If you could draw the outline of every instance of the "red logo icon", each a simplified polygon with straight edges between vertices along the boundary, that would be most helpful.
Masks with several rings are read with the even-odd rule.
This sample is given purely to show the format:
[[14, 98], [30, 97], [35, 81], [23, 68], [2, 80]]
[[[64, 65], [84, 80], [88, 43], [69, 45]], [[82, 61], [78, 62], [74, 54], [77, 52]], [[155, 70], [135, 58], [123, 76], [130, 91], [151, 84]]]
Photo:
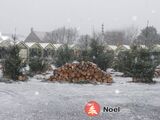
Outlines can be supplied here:
[[85, 107], [85, 111], [88, 116], [92, 117], [97, 116], [100, 112], [100, 106], [97, 102], [93, 101], [91, 101], [87, 103]]

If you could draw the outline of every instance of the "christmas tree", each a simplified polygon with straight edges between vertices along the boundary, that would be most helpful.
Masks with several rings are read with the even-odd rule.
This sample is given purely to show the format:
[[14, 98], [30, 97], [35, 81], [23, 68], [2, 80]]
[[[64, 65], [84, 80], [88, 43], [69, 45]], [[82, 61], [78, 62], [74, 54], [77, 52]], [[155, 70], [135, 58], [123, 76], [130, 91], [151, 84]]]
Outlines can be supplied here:
[[153, 82], [154, 73], [155, 69], [158, 64], [159, 63], [154, 61], [154, 55], [153, 57], [149, 49], [139, 49], [139, 47], [137, 46], [133, 46], [131, 50], [131, 59], [132, 57], [131, 66], [130, 72], [133, 78], [133, 82], [146, 82], [148, 83]]
[[5, 59], [4, 63], [3, 67], [4, 65], [4, 69], [3, 73], [4, 71], [4, 76], [10, 79], [17, 80], [19, 75], [21, 74], [21, 70], [22, 66], [23, 66], [22, 61], [19, 55], [19, 49], [15, 42], [16, 38], [17, 37], [13, 37], [14, 43], [14, 45], [12, 46], [10, 46], [8, 54]]

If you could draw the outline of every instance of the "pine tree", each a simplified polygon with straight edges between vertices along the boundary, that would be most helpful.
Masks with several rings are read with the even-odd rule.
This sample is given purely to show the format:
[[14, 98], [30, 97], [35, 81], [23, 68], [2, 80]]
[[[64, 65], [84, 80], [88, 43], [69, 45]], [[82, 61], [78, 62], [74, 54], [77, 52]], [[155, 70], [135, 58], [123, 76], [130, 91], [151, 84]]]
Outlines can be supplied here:
[[98, 42], [98, 40], [94, 39], [92, 39], [91, 42], [90, 46], [91, 50], [89, 51], [90, 61], [96, 64], [103, 70], [106, 70], [109, 66], [110, 68], [114, 57], [114, 54], [111, 52], [105, 52], [104, 48], [105, 50], [105, 47], [103, 45]]
[[29, 63], [30, 69], [30, 75], [33, 75], [39, 73], [45, 72], [48, 68], [49, 65], [47, 61], [39, 57], [33, 57], [35, 58], [31, 58]]
[[4, 76], [14, 80], [17, 80], [19, 75], [22, 73], [20, 72], [22, 65], [22, 61], [19, 55], [19, 50], [18, 46], [14, 45], [15, 46], [11, 46], [9, 49], [9, 52], [7, 57], [5, 58], [4, 67]]
[[119, 71], [124, 73], [125, 76], [129, 76], [133, 78], [133, 82], [142, 82], [149, 83], [153, 82], [154, 72], [156, 67], [159, 63], [159, 60], [154, 59], [152, 54], [150, 50], [151, 49], [144, 49], [138, 46], [133, 46], [132, 45], [131, 50], [127, 51], [123, 51], [119, 53], [117, 57], [115, 58], [114, 63], [114, 68]]
[[157, 33], [157, 29], [155, 27], [151, 26], [147, 26], [147, 27], [141, 30], [141, 32], [137, 38], [137, 41], [136, 39], [135, 43], [140, 44], [141, 44], [145, 45], [149, 47], [155, 44], [159, 44], [159, 34]]
[[56, 57], [56, 66], [59, 67], [65, 64], [65, 63], [72, 62], [73, 61], [75, 56], [74, 57], [74, 53], [72, 49], [71, 50], [67, 44], [65, 44], [65, 45], [57, 50]]
[[137, 46], [133, 46], [131, 50], [131, 59], [132, 57], [131, 66], [130, 73], [131, 73], [133, 78], [133, 82], [144, 82], [148, 83], [153, 82], [154, 73], [155, 69], [158, 64], [158, 62], [154, 62], [153, 58], [152, 57], [152, 53], [151, 55], [150, 50], [144, 49], [138, 49], [138, 47]]
[[159, 62], [157, 60], [153, 60], [152, 55], [149, 49], [145, 49], [141, 48], [138, 46], [133, 46], [132, 45], [131, 50], [124, 52], [119, 53], [118, 55], [118, 59], [116, 61], [115, 59], [116, 63], [115, 69], [116, 68], [121, 72], [123, 72], [125, 76], [129, 76], [133, 78], [133, 82], [144, 82], [148, 83], [153, 82], [154, 73], [155, 69]]
[[122, 76], [130, 77], [131, 75], [131, 73], [129, 72], [132, 68], [131, 67], [131, 59], [132, 61], [131, 55], [129, 50], [125, 51], [120, 51], [116, 57], [114, 59], [112, 66], [115, 70], [121, 72], [125, 74]]
[[81, 50], [80, 54], [77, 58], [78, 61], [90, 61], [89, 52], [90, 54], [89, 50], [85, 49], [87, 50]]

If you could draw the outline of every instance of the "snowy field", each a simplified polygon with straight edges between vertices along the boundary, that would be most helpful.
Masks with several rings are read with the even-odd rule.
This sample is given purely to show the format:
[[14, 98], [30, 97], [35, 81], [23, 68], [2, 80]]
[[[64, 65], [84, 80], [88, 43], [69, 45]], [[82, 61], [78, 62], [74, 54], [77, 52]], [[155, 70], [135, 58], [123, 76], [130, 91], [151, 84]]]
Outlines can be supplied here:
[[[117, 77], [113, 79], [116, 82], [111, 85], [95, 85], [87, 84], [83, 85], [73, 84], [48, 83], [42, 82], [39, 80], [34, 79], [30, 79], [30, 81], [22, 83], [11, 83], [13, 84], [0, 83], [0, 120], [160, 120], [160, 80], [157, 80], [159, 83], [150, 85], [148, 84], [132, 83], [127, 83], [132, 79], [128, 78], [123, 78]], [[98, 116], [93, 118], [89, 118], [84, 112], [84, 107], [87, 102], [92, 100], [96, 100], [102, 107], [120, 107], [121, 111], [118, 113], [102, 113]]]

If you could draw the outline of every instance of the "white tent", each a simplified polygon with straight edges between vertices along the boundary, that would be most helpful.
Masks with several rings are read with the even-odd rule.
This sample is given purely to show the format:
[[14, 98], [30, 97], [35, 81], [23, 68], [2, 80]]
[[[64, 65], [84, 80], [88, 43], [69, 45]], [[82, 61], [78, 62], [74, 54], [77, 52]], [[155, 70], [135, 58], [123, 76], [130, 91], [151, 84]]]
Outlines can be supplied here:
[[153, 45], [151, 51], [154, 52], [160, 52], [160, 44], [155, 44], [157, 45]]
[[121, 45], [117, 47], [116, 51], [123, 51], [130, 50], [130, 46], [128, 45]]
[[52, 45], [54, 44], [49, 43], [39, 43], [43, 49], [54, 49], [56, 48]]
[[108, 50], [111, 51], [115, 51], [117, 48], [117, 46], [113, 45], [105, 45], [105, 50], [108, 51]]
[[0, 47], [6, 47], [6, 48], [11, 46], [13, 44], [8, 40], [2, 40], [4, 41], [0, 41]]
[[56, 49], [56, 50], [64, 45], [62, 45], [62, 44], [53, 44], [53, 45]]

